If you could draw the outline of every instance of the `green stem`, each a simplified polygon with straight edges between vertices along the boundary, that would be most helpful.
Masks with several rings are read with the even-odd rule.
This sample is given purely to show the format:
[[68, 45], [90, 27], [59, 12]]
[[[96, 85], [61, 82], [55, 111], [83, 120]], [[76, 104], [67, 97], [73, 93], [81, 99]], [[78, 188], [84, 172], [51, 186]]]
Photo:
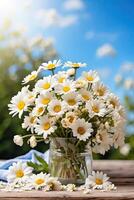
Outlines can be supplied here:
[[74, 76], [74, 82], [76, 80], [77, 68], [74, 68], [75, 71]]
[[53, 76], [55, 73], [53, 68], [51, 71]]
[[29, 135], [22, 136], [22, 138], [26, 138], [30, 136], [32, 136], [32, 134], [27, 134]]

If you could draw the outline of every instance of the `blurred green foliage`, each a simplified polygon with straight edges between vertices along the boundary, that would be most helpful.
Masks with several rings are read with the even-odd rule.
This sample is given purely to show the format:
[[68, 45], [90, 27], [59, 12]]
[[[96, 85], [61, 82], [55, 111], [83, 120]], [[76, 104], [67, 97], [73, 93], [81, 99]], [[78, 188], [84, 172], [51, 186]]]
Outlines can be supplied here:
[[[21, 122], [17, 117], [13, 118], [9, 116], [8, 105], [11, 99], [11, 97], [15, 95], [21, 88], [21, 83], [24, 77], [32, 71], [36, 69], [41, 63], [53, 59], [57, 57], [57, 53], [53, 45], [53, 42], [51, 38], [47, 39], [41, 36], [37, 36], [32, 38], [28, 38], [22, 30], [15, 30], [12, 26], [11, 22], [7, 20], [0, 29], [0, 158], [5, 159], [13, 157], [24, 153], [29, 150], [29, 146], [25, 144], [22, 148], [18, 147], [14, 144], [12, 140], [14, 134], [23, 134], [24, 130], [21, 127]], [[42, 142], [39, 150], [47, 147]]]

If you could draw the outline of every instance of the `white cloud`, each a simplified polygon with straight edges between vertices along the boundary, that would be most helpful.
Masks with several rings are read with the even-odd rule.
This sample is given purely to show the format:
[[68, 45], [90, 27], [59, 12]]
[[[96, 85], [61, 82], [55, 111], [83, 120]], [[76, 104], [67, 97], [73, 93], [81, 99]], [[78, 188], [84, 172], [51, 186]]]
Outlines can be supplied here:
[[112, 32], [98, 32], [98, 33], [94, 31], [91, 30], [91, 31], [86, 32], [85, 34], [85, 38], [88, 40], [95, 39], [99, 40], [103, 40], [106, 41], [106, 40], [114, 42], [112, 41], [114, 41], [118, 38], [119, 34], [120, 33]]
[[78, 19], [79, 18], [75, 15], [68, 15], [64, 16], [59, 14], [55, 8], [52, 8], [47, 10], [43, 9], [39, 10], [36, 15], [41, 25], [47, 27], [67, 27], [76, 23]]
[[129, 61], [125, 62], [121, 65], [121, 69], [124, 71], [134, 71], [134, 62], [127, 62]]
[[63, 5], [66, 10], [79, 10], [84, 8], [85, 6], [82, 0], [66, 0], [64, 4]]
[[131, 89], [133, 89], [134, 87], [134, 80], [131, 78], [127, 78], [124, 83], [124, 88], [128, 90]]
[[111, 73], [111, 68], [107, 67], [102, 67], [104, 68], [99, 68], [98, 70], [99, 74], [102, 79], [108, 79], [110, 77]]
[[106, 44], [105, 44], [98, 48], [96, 52], [96, 55], [101, 58], [101, 57], [105, 57], [109, 56], [114, 57], [116, 55], [116, 51], [112, 45], [108, 43]]

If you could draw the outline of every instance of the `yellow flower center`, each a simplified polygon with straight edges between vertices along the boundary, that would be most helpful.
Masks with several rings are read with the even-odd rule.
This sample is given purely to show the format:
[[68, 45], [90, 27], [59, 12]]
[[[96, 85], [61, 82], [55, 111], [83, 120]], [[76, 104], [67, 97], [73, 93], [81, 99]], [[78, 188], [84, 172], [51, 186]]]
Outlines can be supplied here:
[[56, 66], [56, 65], [52, 63], [53, 64], [48, 64], [47, 69], [50, 70], [55, 68]]
[[116, 103], [112, 100], [111, 99], [110, 104], [115, 108], [116, 107]]
[[44, 123], [43, 128], [44, 130], [48, 130], [50, 128], [50, 124], [51, 123], [48, 122]]
[[50, 88], [51, 84], [47, 82], [43, 84], [42, 88], [46, 90]]
[[102, 89], [98, 89], [97, 91], [99, 95], [100, 96], [104, 96], [104, 90]]
[[72, 67], [77, 68], [81, 66], [77, 63], [73, 63], [72, 66]]
[[86, 132], [85, 131], [84, 127], [78, 127], [77, 131], [78, 133], [78, 134], [82, 135]]
[[85, 94], [86, 95], [83, 94], [82, 96], [84, 100], [88, 101], [90, 98], [89, 96]]
[[64, 83], [62, 82], [66, 79], [64, 77], [60, 77], [59, 79], [58, 77], [58, 82], [60, 83]]
[[50, 99], [48, 98], [43, 98], [42, 100], [42, 104], [47, 105], [50, 101]]
[[36, 179], [35, 183], [38, 185], [40, 185], [44, 183], [45, 182], [44, 179], [40, 178], [39, 178], [37, 179]]
[[70, 91], [70, 87], [68, 86], [64, 86], [63, 89], [64, 92], [66, 92]]
[[25, 102], [23, 101], [19, 101], [17, 105], [17, 106], [19, 110], [23, 110], [25, 106]]
[[67, 101], [70, 106], [72, 106], [76, 104], [76, 100], [74, 99], [70, 99]]
[[22, 178], [24, 175], [24, 173], [22, 169], [20, 169], [16, 171], [16, 177], [18, 178]]
[[95, 183], [98, 185], [102, 185], [103, 183], [102, 179], [98, 178], [96, 178]]
[[72, 116], [68, 116], [67, 118], [70, 123], [73, 123], [74, 119], [74, 117]]
[[91, 76], [89, 75], [85, 77], [87, 78], [86, 79], [89, 81], [93, 81], [95, 79]]
[[61, 106], [59, 105], [55, 105], [53, 109], [55, 113], [56, 112], [57, 113], [61, 111]]
[[37, 76], [36, 74], [32, 74], [34, 75], [30, 75], [29, 78], [30, 81], [34, 80]]
[[52, 182], [48, 183], [49, 186], [53, 191], [55, 187], [55, 184]]
[[99, 113], [99, 108], [98, 107], [94, 105], [92, 108], [92, 109], [95, 113]]
[[35, 121], [36, 117], [31, 117], [30, 122], [32, 125]]
[[38, 108], [38, 112], [37, 110], [38, 114], [41, 114], [43, 112], [44, 108], [42, 107]]

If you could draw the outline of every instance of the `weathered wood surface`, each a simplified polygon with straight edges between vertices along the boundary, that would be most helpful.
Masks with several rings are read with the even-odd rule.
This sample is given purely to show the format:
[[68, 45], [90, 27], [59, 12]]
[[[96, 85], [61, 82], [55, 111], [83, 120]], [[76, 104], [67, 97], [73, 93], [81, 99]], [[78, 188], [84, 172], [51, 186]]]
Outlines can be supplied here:
[[90, 194], [85, 194], [82, 192], [63, 192], [65, 191], [59, 192], [54, 192], [56, 191], [50, 192], [37, 191], [21, 192], [0, 192], [0, 200], [51, 200], [65, 200], [63, 199], [70, 200], [86, 200], [90, 199], [95, 200], [134, 200], [134, 161], [106, 161], [102, 160], [104, 161], [94, 161], [93, 164], [93, 169], [96, 170], [102, 171], [106, 173], [110, 176], [112, 181], [116, 184], [117, 188], [117, 191], [104, 192], [98, 191], [94, 191]]
[[96, 170], [105, 172], [110, 178], [111, 176], [110, 180], [114, 183], [120, 185], [134, 185], [134, 160], [102, 160], [98, 161], [93, 161], [93, 169]]
[[0, 195], [0, 199], [3, 200], [42, 200], [81, 200], [134, 200], [134, 189], [131, 185], [131, 187], [125, 186], [119, 186], [117, 191], [108, 192], [94, 191], [93, 192], [89, 194], [85, 194], [82, 192], [54, 192], [56, 191], [50, 192], [37, 191], [21, 192], [1, 192]]

